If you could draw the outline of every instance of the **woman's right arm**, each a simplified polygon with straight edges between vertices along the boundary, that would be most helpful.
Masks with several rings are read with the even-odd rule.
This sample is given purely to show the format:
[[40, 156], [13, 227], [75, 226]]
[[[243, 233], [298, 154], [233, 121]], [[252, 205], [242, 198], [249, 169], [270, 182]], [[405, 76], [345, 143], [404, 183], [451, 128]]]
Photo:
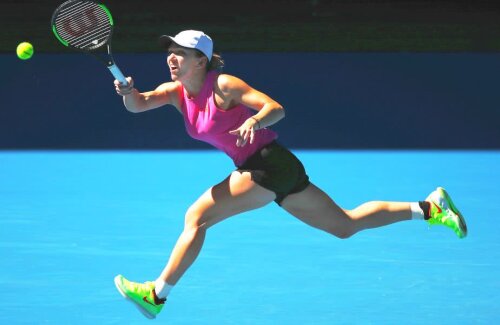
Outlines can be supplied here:
[[124, 104], [127, 110], [134, 113], [139, 113], [169, 104], [178, 107], [179, 105], [179, 84], [175, 82], [171, 82], [163, 83], [154, 90], [142, 93], [135, 89], [133, 79], [129, 77], [127, 79], [129, 85], [124, 86], [116, 80], [114, 82], [117, 93], [123, 97]]

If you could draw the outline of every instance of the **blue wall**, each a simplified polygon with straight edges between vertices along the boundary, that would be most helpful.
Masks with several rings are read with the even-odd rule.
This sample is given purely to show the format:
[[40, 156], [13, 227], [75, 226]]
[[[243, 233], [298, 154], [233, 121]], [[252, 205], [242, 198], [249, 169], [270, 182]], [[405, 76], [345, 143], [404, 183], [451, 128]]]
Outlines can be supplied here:
[[[274, 127], [280, 134], [281, 141], [293, 148], [470, 148], [475, 149], [500, 148], [500, 53], [483, 54], [347, 53], [225, 53], [226, 72], [240, 77], [256, 88], [265, 92], [282, 104], [287, 109], [287, 117]], [[22, 61], [9, 54], [0, 55], [1, 80], [0, 149], [118, 149], [209, 148], [205, 144], [192, 140], [186, 135], [181, 117], [174, 108], [167, 107], [140, 114], [128, 113], [122, 105], [121, 98], [115, 94], [111, 76], [101, 64], [86, 55], [73, 53], [69, 54], [36, 54], [31, 60]], [[164, 53], [148, 54], [118, 54], [114, 57], [125, 74], [134, 76], [138, 90], [150, 90], [169, 78]]]

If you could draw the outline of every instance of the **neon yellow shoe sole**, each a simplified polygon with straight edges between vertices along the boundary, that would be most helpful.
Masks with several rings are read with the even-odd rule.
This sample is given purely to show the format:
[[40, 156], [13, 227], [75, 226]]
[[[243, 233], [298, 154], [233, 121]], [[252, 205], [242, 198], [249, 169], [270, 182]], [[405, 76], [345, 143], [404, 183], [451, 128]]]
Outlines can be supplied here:
[[465, 219], [451, 199], [451, 198], [444, 188], [439, 187], [427, 197], [426, 201], [431, 204], [430, 218], [428, 221], [430, 225], [443, 225], [452, 229], [459, 238], [465, 238], [467, 235], [467, 228]]
[[137, 283], [129, 281], [121, 275], [117, 275], [114, 280], [116, 287], [122, 296], [129, 301], [133, 303], [144, 316], [150, 319], [154, 319], [161, 311], [164, 305], [165, 299], [161, 299], [157, 298], [154, 292], [155, 287], [153, 282]]

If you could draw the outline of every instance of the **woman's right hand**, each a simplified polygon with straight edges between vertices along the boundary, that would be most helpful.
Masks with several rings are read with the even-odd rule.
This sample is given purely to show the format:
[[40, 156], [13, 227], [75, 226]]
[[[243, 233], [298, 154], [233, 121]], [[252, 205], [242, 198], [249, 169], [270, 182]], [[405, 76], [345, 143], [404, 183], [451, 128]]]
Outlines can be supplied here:
[[115, 89], [118, 95], [123, 96], [128, 95], [132, 93], [134, 88], [134, 82], [132, 78], [131, 77], [127, 77], [126, 79], [128, 83], [128, 85], [124, 85], [120, 82], [117, 80], [114, 81]]

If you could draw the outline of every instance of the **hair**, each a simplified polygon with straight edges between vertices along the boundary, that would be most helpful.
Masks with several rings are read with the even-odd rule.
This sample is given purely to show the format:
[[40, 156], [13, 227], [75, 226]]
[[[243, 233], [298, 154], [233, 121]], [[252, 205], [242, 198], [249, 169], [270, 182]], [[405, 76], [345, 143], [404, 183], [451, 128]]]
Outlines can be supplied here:
[[[222, 72], [223, 69], [225, 65], [225, 63], [222, 57], [219, 53], [213, 52], [211, 60], [207, 63], [206, 67], [207, 71], [211, 71], [216, 70], [220, 72]], [[202, 52], [196, 49], [197, 56], [200, 57], [206, 57]]]
[[222, 57], [219, 53], [213, 53], [210, 61], [207, 65], [207, 71], [218, 70], [216, 71], [222, 72], [223, 69], [225, 65], [225, 63]]

